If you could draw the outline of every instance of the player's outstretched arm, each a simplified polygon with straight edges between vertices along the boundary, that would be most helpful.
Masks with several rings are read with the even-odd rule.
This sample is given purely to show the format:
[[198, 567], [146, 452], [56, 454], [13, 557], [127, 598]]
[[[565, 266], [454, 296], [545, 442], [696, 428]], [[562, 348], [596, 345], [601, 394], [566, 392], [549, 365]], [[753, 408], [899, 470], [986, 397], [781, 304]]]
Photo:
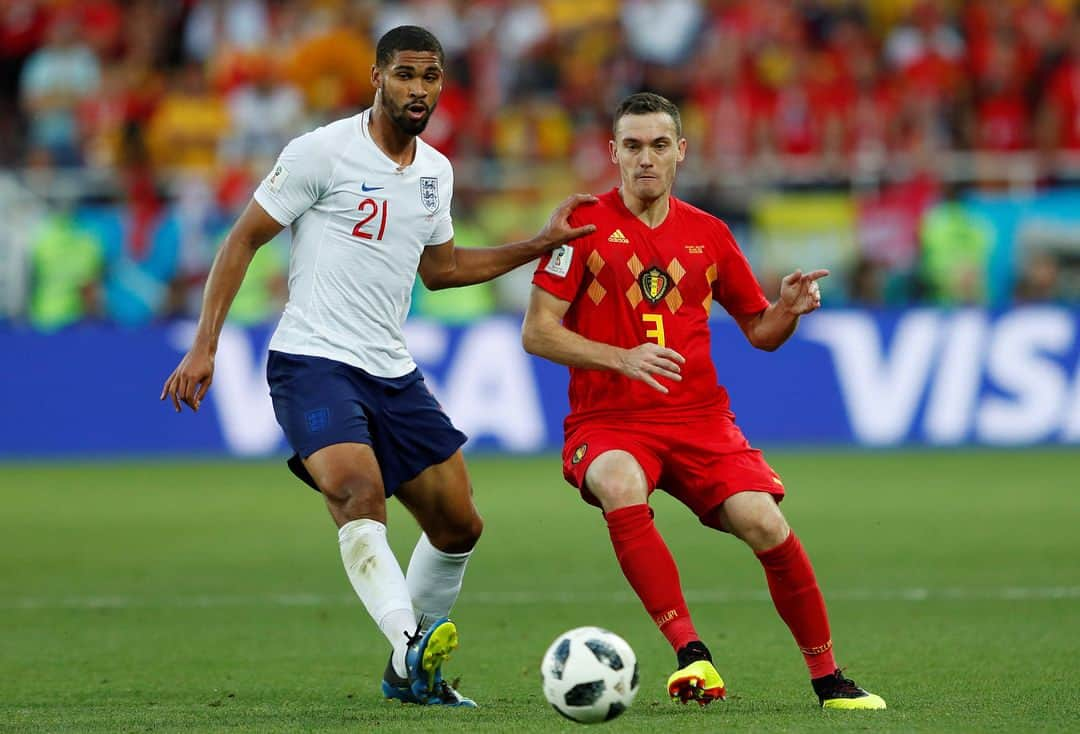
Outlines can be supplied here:
[[252, 199], [233, 226], [216, 256], [205, 287], [201, 314], [192, 346], [176, 368], [165, 381], [160, 400], [170, 397], [177, 413], [181, 411], [181, 402], [197, 411], [212, 382], [218, 339], [227, 314], [257, 249], [275, 236], [283, 227]]
[[527, 352], [570, 367], [611, 370], [646, 383], [659, 392], [666, 394], [670, 391], [657, 378], [681, 382], [681, 365], [686, 361], [678, 352], [648, 341], [629, 350], [589, 339], [563, 326], [562, 319], [571, 304], [534, 285], [522, 330], [523, 346]]
[[767, 308], [757, 314], [735, 318], [753, 347], [768, 351], [773, 351], [780, 347], [795, 331], [800, 316], [818, 309], [821, 304], [820, 288], [817, 281], [830, 274], [828, 270], [822, 269], [804, 273], [799, 269], [783, 278], [779, 298]]
[[470, 285], [488, 281], [540, 256], [556, 247], [595, 231], [595, 225], [589, 224], [578, 227], [571, 226], [568, 218], [579, 205], [596, 203], [596, 197], [585, 194], [575, 194], [563, 201], [553, 212], [546, 226], [533, 239], [497, 247], [455, 248], [453, 240], [443, 244], [425, 248], [420, 260], [418, 272], [426, 287], [432, 290]]

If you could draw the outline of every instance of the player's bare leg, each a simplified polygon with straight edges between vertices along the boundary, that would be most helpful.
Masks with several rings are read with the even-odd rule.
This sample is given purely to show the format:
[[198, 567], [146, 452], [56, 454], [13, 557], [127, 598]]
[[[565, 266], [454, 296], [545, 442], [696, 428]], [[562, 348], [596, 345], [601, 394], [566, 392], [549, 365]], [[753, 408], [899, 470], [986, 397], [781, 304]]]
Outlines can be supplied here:
[[413, 479], [402, 484], [395, 494], [398, 499], [413, 515], [422, 529], [435, 547], [446, 553], [465, 553], [471, 551], [477, 542], [483, 530], [483, 522], [474, 503], [471, 483], [462, 453], [460, 449], [444, 462], [429, 467]]
[[416, 614], [422, 628], [426, 629], [433, 620], [448, 616], [459, 594], [468, 560], [483, 530], [483, 522], [473, 501], [471, 484], [460, 449], [444, 462], [430, 467], [400, 487], [395, 496], [413, 514], [423, 533], [414, 550], [406, 576]]
[[423, 532], [413, 552], [406, 575], [406, 581], [423, 637], [420, 642], [421, 651], [417, 663], [426, 677], [426, 686], [443, 705], [476, 706], [473, 701], [462, 696], [442, 679], [441, 667], [458, 645], [457, 627], [447, 617], [460, 592], [468, 560], [483, 530], [483, 522], [473, 502], [471, 485], [460, 449], [442, 463], [429, 467], [415, 478], [402, 484], [395, 495], [416, 519]]
[[392, 646], [390, 667], [403, 677], [407, 676], [406, 658], [409, 642], [415, 634], [417, 625], [405, 577], [387, 541], [385, 492], [378, 463], [370, 446], [358, 443], [339, 443], [320, 449], [304, 460], [304, 464], [323, 494], [331, 515], [339, 528], [339, 542], [342, 559], [350, 582], [369, 613]]
[[360, 519], [374, 520], [386, 525], [386, 499], [379, 465], [370, 446], [359, 443], [339, 443], [322, 448], [304, 459], [304, 465], [320, 489], [332, 517], [339, 528], [352, 521]]
[[813, 687], [822, 707], [840, 709], [882, 709], [887, 706], [880, 697], [864, 690], [842, 675], [835, 661], [826, 607], [812, 567], [798, 538], [791, 530], [772, 495], [766, 492], [746, 491], [731, 496], [705, 523], [732, 533], [745, 542], [755, 553], [762, 564], [776, 609], [791, 631], [807, 663]]
[[654, 524], [648, 504], [649, 484], [645, 472], [632, 454], [626, 451], [612, 450], [601, 454], [587, 467], [585, 485], [601, 504], [618, 561], [626, 577], [657, 625], [676, 651], [679, 669], [668, 679], [668, 691], [673, 700], [686, 703], [692, 700], [704, 705], [725, 695], [724, 683], [713, 665], [709, 651], [696, 634], [682, 593], [676, 564]]
[[611, 450], [603, 453], [593, 460], [586, 473], [586, 483], [589, 490], [596, 497], [605, 513], [635, 505], [647, 503], [649, 494], [648, 481], [644, 471], [633, 455], [627, 451]]

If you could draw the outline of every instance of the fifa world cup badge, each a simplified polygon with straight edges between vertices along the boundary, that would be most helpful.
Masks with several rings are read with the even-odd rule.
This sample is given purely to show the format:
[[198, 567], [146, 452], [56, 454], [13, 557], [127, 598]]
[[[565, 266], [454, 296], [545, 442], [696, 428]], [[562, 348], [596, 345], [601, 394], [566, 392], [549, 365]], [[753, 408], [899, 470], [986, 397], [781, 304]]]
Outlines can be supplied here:
[[569, 271], [573, 256], [573, 247], [569, 245], [563, 245], [553, 250], [549, 261], [545, 267], [545, 271], [559, 277], [565, 277]]
[[267, 180], [267, 185], [271, 191], [278, 192], [289, 176], [289, 171], [281, 163], [277, 164]]

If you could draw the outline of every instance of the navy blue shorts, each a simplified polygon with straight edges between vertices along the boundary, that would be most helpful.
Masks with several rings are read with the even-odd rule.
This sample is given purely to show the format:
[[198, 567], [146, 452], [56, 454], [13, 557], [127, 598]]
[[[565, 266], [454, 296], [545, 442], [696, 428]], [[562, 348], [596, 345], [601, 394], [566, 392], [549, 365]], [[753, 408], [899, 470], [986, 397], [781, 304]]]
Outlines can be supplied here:
[[427, 468], [447, 460], [465, 443], [467, 437], [455, 427], [427, 388], [419, 368], [401, 378], [384, 378], [373, 376], [358, 368], [331, 359], [270, 351], [267, 367], [267, 378], [276, 417], [295, 453], [288, 463], [291, 470], [314, 489], [319, 489], [300, 460], [327, 446], [340, 443], [362, 443], [371, 446], [380, 467], [385, 490], [388, 497], [404, 482], [414, 478]]

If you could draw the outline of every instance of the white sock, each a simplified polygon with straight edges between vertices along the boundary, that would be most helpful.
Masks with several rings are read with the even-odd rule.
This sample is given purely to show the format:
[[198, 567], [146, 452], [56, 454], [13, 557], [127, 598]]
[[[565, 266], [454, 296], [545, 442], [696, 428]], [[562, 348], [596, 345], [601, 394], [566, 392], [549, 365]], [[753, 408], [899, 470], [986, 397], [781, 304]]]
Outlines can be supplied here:
[[416, 622], [408, 587], [397, 560], [388, 544], [386, 525], [374, 520], [360, 519], [344, 524], [339, 531], [339, 543], [342, 559], [349, 579], [356, 593], [371, 616], [393, 647], [392, 665], [399, 676], [406, 677], [405, 658], [408, 637], [416, 631]]
[[426, 535], [422, 534], [417, 543], [408, 566], [406, 579], [414, 610], [421, 627], [425, 629], [436, 620], [448, 615], [460, 592], [464, 573], [472, 551], [461, 553], [446, 553], [434, 547]]

